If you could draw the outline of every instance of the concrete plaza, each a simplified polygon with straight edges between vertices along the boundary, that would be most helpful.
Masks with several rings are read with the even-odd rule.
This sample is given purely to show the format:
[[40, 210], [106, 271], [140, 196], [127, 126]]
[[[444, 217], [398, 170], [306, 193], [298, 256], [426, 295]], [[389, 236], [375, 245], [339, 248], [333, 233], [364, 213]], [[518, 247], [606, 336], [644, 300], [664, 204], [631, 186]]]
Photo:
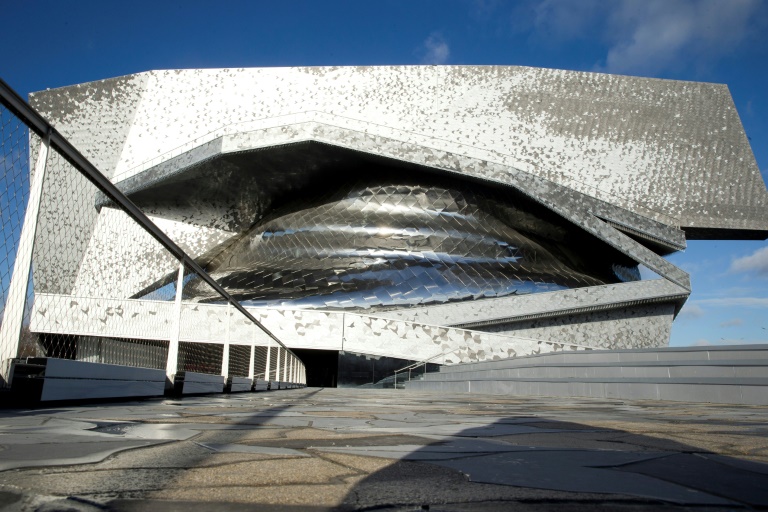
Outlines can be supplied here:
[[669, 402], [421, 393], [409, 390], [309, 389], [113, 403], [45, 405], [35, 409], [0, 409], [0, 506], [5, 510], [251, 510], [255, 508], [269, 510], [560, 510], [723, 510], [768, 508], [768, 407]]

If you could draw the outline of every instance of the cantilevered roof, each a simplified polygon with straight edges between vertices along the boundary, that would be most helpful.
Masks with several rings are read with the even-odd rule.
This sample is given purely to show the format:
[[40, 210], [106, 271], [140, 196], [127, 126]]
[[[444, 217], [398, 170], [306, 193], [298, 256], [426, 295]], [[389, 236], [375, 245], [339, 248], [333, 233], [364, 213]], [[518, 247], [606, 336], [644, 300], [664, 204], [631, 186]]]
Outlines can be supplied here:
[[[657, 221], [686, 229], [688, 237], [765, 238], [768, 234], [768, 194], [726, 85], [676, 81], [524, 67], [467, 66], [401, 66], [397, 67], [334, 67], [178, 70], [155, 71], [35, 93], [30, 102], [104, 172], [120, 183], [215, 140], [238, 141], [247, 149], [311, 140], [348, 147], [361, 146], [360, 141], [383, 139], [403, 142], [403, 161], [414, 161], [406, 152], [437, 153], [436, 167], [446, 167], [446, 153], [489, 162], [489, 168], [514, 168]], [[458, 158], [451, 172], [463, 172]], [[509, 181], [489, 173], [488, 180]]]

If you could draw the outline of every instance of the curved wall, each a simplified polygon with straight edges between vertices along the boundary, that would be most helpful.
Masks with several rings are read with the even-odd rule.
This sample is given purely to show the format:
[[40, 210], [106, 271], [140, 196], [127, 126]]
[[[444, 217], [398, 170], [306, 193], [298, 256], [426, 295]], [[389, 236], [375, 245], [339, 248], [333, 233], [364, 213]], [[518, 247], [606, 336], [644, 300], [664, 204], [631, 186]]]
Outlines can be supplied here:
[[[221, 245], [208, 267], [213, 277], [237, 298], [248, 305], [333, 308], [374, 308], [431, 304], [586, 287], [640, 279], [637, 265], [622, 254], [509, 191], [488, 188], [470, 182], [418, 175], [409, 177], [387, 168], [364, 168], [355, 173], [369, 178], [355, 179], [348, 173], [330, 174], [327, 179], [297, 193], [298, 198], [273, 211], [240, 236]], [[198, 301], [217, 300], [205, 287], [191, 283], [191, 297]]]

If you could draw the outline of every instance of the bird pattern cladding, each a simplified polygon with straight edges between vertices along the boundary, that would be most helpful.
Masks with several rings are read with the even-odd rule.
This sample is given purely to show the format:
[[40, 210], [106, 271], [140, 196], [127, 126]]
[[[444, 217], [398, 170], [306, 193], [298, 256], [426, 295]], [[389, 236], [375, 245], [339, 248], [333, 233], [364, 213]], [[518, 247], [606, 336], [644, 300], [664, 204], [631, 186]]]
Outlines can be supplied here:
[[[509, 191], [491, 190], [481, 185], [426, 176], [397, 176], [372, 170], [346, 174], [339, 179], [316, 180], [303, 189], [298, 196], [275, 209], [234, 240], [222, 245], [207, 267], [213, 277], [243, 304], [333, 308], [388, 308], [531, 293], [597, 285], [640, 278], [635, 263], [558, 218], [535, 211], [528, 202]], [[217, 300], [192, 281], [185, 291], [198, 301]]]

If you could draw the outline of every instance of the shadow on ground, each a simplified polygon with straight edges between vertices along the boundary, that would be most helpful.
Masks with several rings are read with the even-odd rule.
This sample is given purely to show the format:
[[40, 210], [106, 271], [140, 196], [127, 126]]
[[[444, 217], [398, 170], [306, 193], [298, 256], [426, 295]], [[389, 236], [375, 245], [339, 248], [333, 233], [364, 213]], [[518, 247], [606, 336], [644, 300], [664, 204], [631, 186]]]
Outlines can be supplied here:
[[692, 404], [458, 395], [436, 395], [389, 390], [310, 389], [256, 394], [28, 410], [3, 413], [0, 460], [6, 469], [0, 480], [0, 502], [10, 510], [252, 510], [254, 505], [267, 510], [415, 510], [596, 510], [722, 510], [768, 508], [768, 409]]

